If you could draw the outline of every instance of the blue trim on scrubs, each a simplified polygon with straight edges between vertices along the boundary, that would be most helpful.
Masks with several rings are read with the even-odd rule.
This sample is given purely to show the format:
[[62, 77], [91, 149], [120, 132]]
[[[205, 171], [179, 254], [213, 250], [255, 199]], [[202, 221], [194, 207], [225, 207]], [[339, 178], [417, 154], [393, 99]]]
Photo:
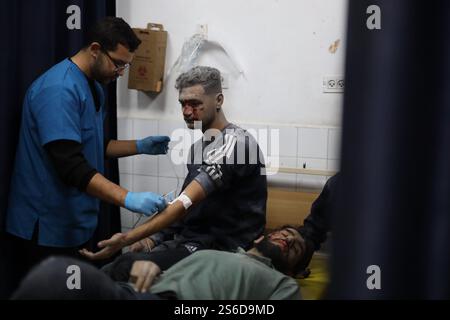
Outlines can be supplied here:
[[57, 247], [74, 247], [86, 242], [91, 238], [96, 227], [100, 205], [99, 200], [63, 183], [58, 177], [54, 167], [43, 147], [47, 143], [57, 140], [72, 140], [83, 144], [83, 154], [90, 165], [100, 173], [104, 173], [104, 148], [103, 144], [104, 98], [102, 87], [96, 82], [101, 104], [100, 112], [96, 111], [89, 85], [84, 73], [69, 59], [65, 59], [40, 76], [28, 89], [24, 102], [19, 141], [11, 185], [6, 225], [7, 232], [26, 239], [31, 239], [35, 224], [39, 223], [38, 245]]

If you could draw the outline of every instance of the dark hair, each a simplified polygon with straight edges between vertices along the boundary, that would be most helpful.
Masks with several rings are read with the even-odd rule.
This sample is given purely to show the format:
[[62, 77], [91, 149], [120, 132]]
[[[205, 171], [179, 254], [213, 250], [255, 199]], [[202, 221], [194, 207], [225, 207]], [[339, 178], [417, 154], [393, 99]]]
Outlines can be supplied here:
[[141, 42], [132, 29], [122, 18], [114, 17], [107, 17], [95, 23], [89, 30], [84, 45], [84, 49], [94, 42], [98, 42], [104, 50], [111, 51], [115, 51], [119, 43], [120, 44], [126, 47], [130, 52], [134, 52], [137, 49]]
[[176, 80], [175, 88], [180, 91], [185, 88], [201, 84], [206, 94], [222, 93], [221, 76], [220, 71], [215, 68], [204, 66], [197, 66], [192, 68], [186, 72], [181, 74]]
[[304, 238], [305, 249], [302, 256], [294, 267], [292, 271], [294, 274], [302, 276], [306, 278], [309, 274], [310, 272], [308, 269], [310, 262], [315, 251], [314, 244], [310, 239], [306, 238]]

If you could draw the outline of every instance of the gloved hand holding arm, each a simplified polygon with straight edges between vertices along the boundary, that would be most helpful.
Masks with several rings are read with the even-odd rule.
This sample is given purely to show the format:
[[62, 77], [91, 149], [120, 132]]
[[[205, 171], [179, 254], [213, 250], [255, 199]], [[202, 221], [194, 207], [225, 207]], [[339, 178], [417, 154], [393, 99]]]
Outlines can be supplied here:
[[112, 182], [107, 179], [97, 172], [90, 181], [86, 189], [87, 193], [102, 200], [128, 209], [135, 212], [150, 216], [157, 212], [164, 210], [167, 204], [164, 198], [157, 194], [150, 192], [141, 192], [139, 193], [131, 192]]

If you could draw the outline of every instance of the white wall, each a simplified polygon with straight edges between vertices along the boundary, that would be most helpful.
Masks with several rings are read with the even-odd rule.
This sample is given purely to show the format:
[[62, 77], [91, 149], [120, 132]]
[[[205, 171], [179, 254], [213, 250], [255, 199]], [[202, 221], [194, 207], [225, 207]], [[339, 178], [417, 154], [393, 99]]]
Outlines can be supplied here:
[[[166, 62], [166, 73], [170, 70], [180, 53], [183, 43], [196, 32], [198, 24], [208, 24], [208, 39], [217, 41], [230, 50], [245, 72], [245, 77], [236, 75], [232, 66], [221, 51], [213, 48], [202, 52], [199, 62], [217, 67], [224, 72], [230, 73], [230, 88], [225, 90], [225, 111], [230, 121], [256, 123], [331, 126], [340, 126], [342, 94], [322, 93], [322, 80], [324, 75], [333, 74], [344, 74], [344, 64], [346, 0], [229, 0], [225, 1], [211, 0], [118, 0], [117, 5], [117, 15], [122, 17], [133, 27], [145, 27], [148, 22], [162, 23], [169, 34]], [[176, 75], [171, 75], [167, 80], [164, 92], [156, 96], [127, 89], [127, 75], [118, 81], [118, 116], [145, 119], [181, 119], [180, 109], [177, 100], [177, 93], [173, 86]], [[338, 50], [333, 54], [327, 49], [337, 39], [341, 40]]]
[[[198, 24], [208, 24], [208, 38], [223, 44], [233, 55], [245, 72], [245, 77], [237, 75], [229, 61], [221, 51], [213, 49], [206, 50], [200, 57], [199, 63], [214, 66], [230, 75], [230, 88], [224, 90], [225, 100], [224, 109], [228, 119], [247, 129], [278, 129], [280, 134], [280, 167], [293, 167], [324, 170], [338, 170], [342, 94], [322, 93], [323, 75], [344, 74], [346, 0], [165, 0], [118, 0], [117, 5], [117, 15], [122, 17], [133, 27], [145, 27], [148, 22], [162, 23], [169, 34], [166, 62], [166, 74], [170, 69], [180, 54], [183, 43], [196, 32]], [[176, 75], [172, 74], [167, 79], [164, 91], [157, 96], [127, 89], [128, 75], [118, 80], [118, 134], [120, 139], [134, 139], [156, 134], [170, 135], [174, 129], [185, 127], [178, 102], [178, 95], [173, 87]], [[121, 185], [132, 191], [151, 191], [163, 194], [180, 187], [186, 172], [184, 166], [173, 166], [166, 156], [138, 156], [119, 160]], [[328, 177], [279, 173], [268, 177], [269, 185], [299, 190], [321, 189]], [[122, 208], [122, 224], [125, 231], [132, 227], [139, 217]], [[337, 39], [341, 40], [337, 52], [333, 54], [327, 49]], [[179, 152], [171, 148], [170, 152]]]

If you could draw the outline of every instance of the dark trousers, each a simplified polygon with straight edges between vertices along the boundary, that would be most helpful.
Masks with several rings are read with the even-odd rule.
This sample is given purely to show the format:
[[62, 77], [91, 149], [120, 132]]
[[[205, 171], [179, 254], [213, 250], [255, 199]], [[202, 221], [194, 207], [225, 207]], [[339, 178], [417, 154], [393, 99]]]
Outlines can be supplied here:
[[[116, 283], [106, 275], [95, 267], [80, 260], [68, 257], [60, 257], [51, 257], [45, 260], [32, 269], [24, 279], [19, 287], [12, 296], [12, 300], [121, 300], [160, 300], [160, 296], [149, 293], [137, 293], [129, 284], [123, 283]], [[79, 287], [72, 285], [76, 282], [73, 277], [79, 275]], [[73, 268], [78, 269], [78, 274]]]
[[38, 229], [37, 224], [31, 240], [21, 238], [5, 232], [5, 240], [11, 253], [9, 257], [12, 261], [8, 262], [14, 267], [14, 271], [11, 275], [14, 279], [11, 280], [13, 288], [14, 290], [16, 288], [20, 281], [31, 269], [31, 268], [50, 256], [67, 256], [83, 260], [85, 259], [78, 253], [79, 249], [83, 248], [86, 244], [76, 247], [63, 248], [42, 246], [38, 244]]

